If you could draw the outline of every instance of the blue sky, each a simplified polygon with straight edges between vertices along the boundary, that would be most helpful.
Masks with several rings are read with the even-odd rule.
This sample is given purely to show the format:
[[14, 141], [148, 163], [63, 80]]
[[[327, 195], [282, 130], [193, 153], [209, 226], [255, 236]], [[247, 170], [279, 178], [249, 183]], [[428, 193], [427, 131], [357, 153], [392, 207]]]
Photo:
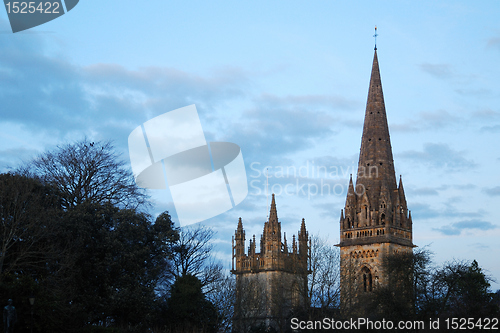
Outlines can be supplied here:
[[[245, 1], [193, 1], [189, 2], [112, 0], [100, 1], [86, 0], [58, 19], [28, 31], [12, 34], [5, 11], [0, 11], [0, 172], [57, 145], [87, 137], [96, 140], [112, 140], [126, 159], [128, 133], [147, 120], [168, 111], [195, 103], [208, 141], [229, 141], [241, 146], [250, 187], [248, 197], [234, 209], [204, 222], [217, 230], [217, 255], [229, 268], [231, 236], [241, 215], [248, 237], [261, 234], [267, 211], [263, 170], [270, 166], [270, 187], [275, 186], [278, 215], [289, 238], [298, 231], [303, 216], [311, 233], [327, 236], [333, 244], [339, 241], [339, 217], [345, 201], [348, 175], [356, 170], [372, 60], [374, 25], [378, 25], [378, 54], [396, 170], [403, 178], [408, 204], [414, 220], [414, 243], [421, 247], [429, 244], [437, 262], [455, 259], [477, 259], [490, 275], [500, 280], [500, 211], [500, 149], [498, 145], [500, 134], [500, 3], [496, 1]], [[175, 210], [168, 193], [152, 192], [156, 213], [168, 209], [175, 218]], [[298, 184], [307, 192], [277, 193], [288, 184]], [[314, 186], [329, 184], [334, 190], [313, 194]], [[329, 173], [312, 174], [324, 167]], [[287, 177], [279, 170], [289, 168]]]

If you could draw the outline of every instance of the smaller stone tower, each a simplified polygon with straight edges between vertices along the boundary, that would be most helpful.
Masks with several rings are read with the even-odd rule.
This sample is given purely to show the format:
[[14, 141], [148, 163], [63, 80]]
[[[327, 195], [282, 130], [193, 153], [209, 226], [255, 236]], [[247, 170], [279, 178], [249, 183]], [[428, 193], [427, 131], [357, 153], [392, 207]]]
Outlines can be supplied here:
[[241, 217], [239, 219], [238, 226], [232, 241], [232, 273], [236, 275], [236, 299], [234, 321], [234, 330], [238, 332], [247, 332], [250, 328], [262, 325], [279, 330], [284, 327], [292, 312], [307, 305], [307, 276], [310, 272], [308, 265], [310, 257], [310, 241], [303, 218], [297, 240], [294, 234], [290, 250], [288, 246], [285, 234], [282, 240], [281, 225], [278, 219], [274, 193], [273, 194], [268, 222], [264, 223], [264, 229], [260, 241], [260, 252], [256, 252], [256, 243], [255, 234], [250, 241], [247, 255], [244, 248], [246, 239]]

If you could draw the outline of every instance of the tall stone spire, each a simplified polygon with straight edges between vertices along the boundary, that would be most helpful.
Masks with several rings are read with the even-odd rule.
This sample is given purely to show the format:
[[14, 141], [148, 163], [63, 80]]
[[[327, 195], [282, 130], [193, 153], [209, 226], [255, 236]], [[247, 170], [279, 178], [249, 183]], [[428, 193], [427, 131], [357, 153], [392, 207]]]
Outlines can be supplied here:
[[413, 248], [411, 216], [407, 210], [402, 178], [397, 186], [388, 125], [379, 68], [377, 53], [375, 49], [364, 121], [357, 175], [355, 186], [350, 178], [345, 206], [340, 219], [340, 255], [341, 279], [340, 283], [341, 301], [345, 309], [354, 308], [361, 317], [370, 311], [364, 308], [367, 295], [378, 287], [389, 284], [389, 276], [384, 267], [383, 263], [386, 257], [396, 253], [411, 253]]
[[358, 167], [358, 173], [356, 183], [356, 193], [366, 191], [371, 205], [379, 204], [376, 198], [379, 195], [383, 184], [391, 194], [397, 187], [387, 119], [380, 75], [377, 52], [375, 49], [365, 115]]
[[[349, 184], [345, 207], [342, 213], [340, 224], [341, 231], [346, 233], [341, 233], [341, 245], [359, 242], [368, 244], [373, 241], [362, 237], [380, 236], [389, 237], [389, 233], [393, 235], [391, 240], [406, 245], [411, 245], [411, 233], [407, 233], [411, 228], [411, 222], [408, 215], [402, 180], [397, 185], [389, 131], [380, 74], [377, 49], [374, 54], [363, 129], [356, 181], [354, 185], [351, 177]], [[393, 226], [407, 230], [393, 233], [388, 229]], [[375, 228], [386, 228], [385, 232], [381, 230], [366, 230], [358, 233], [359, 228], [370, 229]]]

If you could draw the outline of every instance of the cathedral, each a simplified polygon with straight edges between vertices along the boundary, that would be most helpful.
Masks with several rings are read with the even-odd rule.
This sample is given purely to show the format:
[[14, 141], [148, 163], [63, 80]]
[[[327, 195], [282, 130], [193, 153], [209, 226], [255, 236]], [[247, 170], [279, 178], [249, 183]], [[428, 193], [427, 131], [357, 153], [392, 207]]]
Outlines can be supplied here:
[[310, 259], [310, 241], [303, 218], [297, 240], [294, 234], [290, 251], [287, 242], [286, 233], [282, 239], [281, 228], [281, 223], [278, 219], [275, 197], [273, 193], [268, 221], [264, 225], [264, 229], [260, 241], [260, 252], [256, 252], [256, 245], [255, 234], [250, 241], [248, 253], [245, 253], [245, 234], [241, 218], [239, 219], [238, 226], [232, 241], [232, 273], [236, 275], [236, 300], [233, 327], [234, 332], [246, 332], [253, 327], [273, 328], [278, 331], [283, 328], [294, 312], [307, 305], [307, 276], [311, 270], [308, 266]]
[[[384, 259], [394, 253], [412, 253], [414, 246], [412, 242], [412, 217], [408, 209], [401, 176], [397, 184], [376, 48], [375, 47], [359, 157], [356, 181], [350, 177], [345, 205], [340, 214], [340, 241], [337, 245], [340, 249], [340, 308], [352, 315], [357, 312], [351, 310], [362, 308], [363, 299], [367, 297], [379, 286], [387, 285], [389, 280], [382, 264]], [[254, 235], [246, 255], [245, 250], [245, 234], [240, 217], [233, 241], [232, 273], [236, 275], [236, 298], [233, 328], [236, 332], [245, 332], [251, 327], [262, 325], [280, 330], [295, 309], [308, 306], [307, 278], [310, 271], [310, 242], [303, 218], [297, 241], [293, 238], [291, 250], [288, 249], [286, 234], [282, 241], [281, 224], [278, 220], [275, 198], [273, 193], [269, 219], [265, 224], [263, 234], [260, 241], [260, 252], [256, 252], [256, 241]]]
[[411, 214], [408, 209], [401, 176], [397, 185], [387, 118], [383, 95], [376, 47], [375, 49], [365, 115], [357, 173], [356, 184], [350, 178], [345, 208], [341, 211], [340, 224], [340, 241], [341, 271], [341, 300], [344, 306], [348, 308], [352, 306], [361, 295], [372, 292], [379, 285], [385, 285], [388, 280], [381, 265], [384, 257], [393, 253], [411, 252], [414, 246], [412, 242], [412, 221]]

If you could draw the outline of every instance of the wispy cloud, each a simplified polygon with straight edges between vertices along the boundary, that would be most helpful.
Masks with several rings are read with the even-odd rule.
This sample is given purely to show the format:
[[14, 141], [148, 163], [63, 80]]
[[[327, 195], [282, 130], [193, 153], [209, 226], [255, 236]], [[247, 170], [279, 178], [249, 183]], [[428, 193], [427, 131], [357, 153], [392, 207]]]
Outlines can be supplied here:
[[481, 127], [480, 130], [482, 132], [499, 133], [500, 131], [500, 123], [499, 125], [485, 126]]
[[425, 187], [427, 188], [410, 189], [406, 191], [413, 196], [434, 196], [439, 194], [437, 190], [433, 188], [431, 188]]
[[484, 97], [491, 96], [493, 95], [493, 91], [489, 89], [482, 88], [478, 89], [462, 88], [458, 89], [455, 89], [455, 92], [460, 95], [467, 96]]
[[445, 235], [461, 235], [462, 231], [469, 230], [480, 230], [484, 231], [498, 228], [498, 226], [489, 222], [480, 220], [472, 219], [474, 220], [466, 220], [458, 222], [445, 226], [438, 228], [434, 228], [432, 229], [440, 232]]
[[[0, 97], [2, 108], [2, 120], [22, 125], [33, 133], [47, 133], [57, 141], [72, 137], [92, 136], [98, 139], [118, 139], [117, 145], [122, 151], [126, 151], [126, 139], [132, 129], [156, 115], [191, 104], [196, 104], [202, 120], [209, 124], [206, 129], [207, 135], [240, 144], [246, 161], [261, 160], [263, 156], [268, 160], [280, 160], [288, 154], [311, 148], [317, 142], [334, 134], [345, 120], [343, 111], [358, 107], [359, 102], [335, 95], [288, 95], [283, 97], [269, 94], [254, 94], [251, 77], [237, 68], [224, 68], [204, 76], [166, 67], [146, 67], [132, 70], [116, 64], [100, 63], [84, 67], [78, 66], [60, 57], [44, 53], [44, 36], [35, 35], [29, 40], [0, 37], [0, 84], [3, 88]], [[241, 107], [235, 111], [225, 109], [234, 101]], [[217, 119], [216, 114], [223, 114], [223, 119]]]
[[490, 108], [486, 108], [484, 109], [478, 110], [473, 112], [472, 115], [473, 118], [479, 118], [483, 120], [490, 121], [500, 120], [500, 112], [498, 111], [493, 110]]
[[318, 203], [313, 205], [313, 207], [319, 211], [321, 217], [332, 222], [337, 222], [340, 218], [340, 211], [337, 206], [331, 203], [332, 202], [328, 202], [326, 203]]
[[444, 218], [449, 219], [465, 218], [476, 219], [481, 218], [485, 215], [485, 211], [481, 209], [474, 211], [467, 211], [463, 210], [463, 205], [460, 205], [460, 203], [463, 199], [463, 197], [451, 197], [446, 202], [442, 203], [437, 206], [426, 203], [419, 202], [409, 203], [409, 207], [415, 220], [422, 219]]
[[500, 37], [493, 37], [489, 39], [487, 43], [487, 47], [489, 47], [496, 48], [500, 50]]
[[201, 115], [208, 114], [228, 101], [242, 97], [249, 88], [249, 82], [245, 74], [236, 69], [222, 69], [208, 76], [201, 76], [166, 67], [148, 67], [131, 70], [115, 64], [97, 64], [85, 67], [77, 66], [59, 56], [46, 55], [43, 36], [34, 35], [29, 38], [9, 38], [0, 35], [0, 84], [3, 88], [0, 97], [2, 108], [2, 120], [25, 126], [28, 130], [36, 133], [45, 132], [56, 138], [68, 137], [68, 133], [77, 133], [81, 136], [91, 133], [96, 133], [102, 138], [127, 138], [131, 130], [153, 116], [194, 103], [204, 111]]
[[32, 158], [38, 153], [36, 150], [23, 148], [22, 148], [0, 150], [0, 172], [3, 172], [15, 169], [17, 165], [28, 161]]
[[442, 212], [436, 209], [432, 208], [429, 204], [424, 203], [412, 202], [414, 203], [410, 203], [408, 208], [411, 210], [413, 219], [416, 221], [420, 219], [429, 219], [433, 218], [438, 217], [442, 214]]
[[429, 111], [421, 112], [417, 115], [415, 119], [399, 124], [393, 124], [390, 126], [391, 130], [406, 132], [411, 131], [411, 132], [426, 131], [432, 130], [439, 129], [449, 128], [462, 122], [463, 120], [462, 118], [445, 110], [440, 109], [432, 112]]
[[446, 79], [451, 78], [454, 74], [453, 70], [449, 64], [437, 64], [423, 63], [419, 65], [419, 66], [421, 70], [437, 78], [442, 79]]
[[479, 250], [485, 250], [490, 249], [490, 246], [486, 245], [482, 243], [472, 243], [474, 244], [470, 244], [469, 246]]
[[342, 96], [332, 95], [289, 95], [284, 97], [268, 94], [263, 94], [259, 99], [262, 105], [274, 106], [279, 105], [293, 107], [299, 106], [300, 105], [309, 107], [320, 108], [335, 110], [352, 110], [361, 105], [360, 101], [351, 100]]
[[314, 111], [304, 107], [291, 107], [280, 105], [269, 105], [267, 100], [263, 105], [259, 103], [251, 107], [244, 112], [239, 120], [235, 120], [223, 131], [224, 135], [222, 139], [240, 144], [244, 150], [245, 157], [252, 161], [260, 161], [264, 163], [269, 161], [261, 161], [261, 156], [266, 156], [279, 163], [280, 158], [288, 154], [312, 147], [322, 139], [334, 134], [332, 128], [335, 120], [332, 115], [324, 111]]
[[486, 188], [482, 190], [488, 195], [491, 196], [500, 196], [500, 186], [498, 186], [491, 188]]
[[426, 143], [423, 148], [423, 151], [417, 151], [413, 150], [404, 152], [397, 154], [398, 158], [406, 159], [415, 162], [418, 167], [419, 164], [437, 168], [446, 169], [449, 171], [456, 171], [466, 169], [471, 169], [477, 166], [477, 164], [471, 160], [464, 158], [464, 151], [457, 151], [452, 149], [446, 144]]

